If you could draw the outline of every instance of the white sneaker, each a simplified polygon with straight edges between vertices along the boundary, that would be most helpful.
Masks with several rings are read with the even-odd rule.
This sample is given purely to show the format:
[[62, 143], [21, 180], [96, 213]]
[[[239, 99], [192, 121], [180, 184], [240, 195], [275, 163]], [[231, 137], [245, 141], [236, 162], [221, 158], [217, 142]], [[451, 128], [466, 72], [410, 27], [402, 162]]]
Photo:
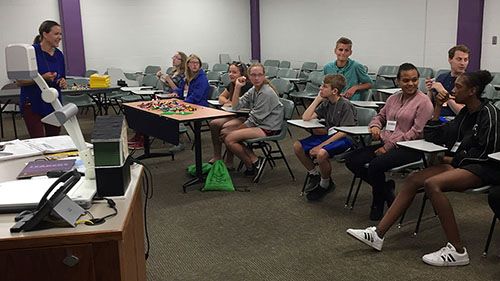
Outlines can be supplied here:
[[369, 227], [365, 229], [349, 229], [348, 228], [347, 233], [353, 237], [366, 244], [379, 251], [381, 251], [383, 246], [384, 238], [380, 238], [376, 232], [376, 227], [372, 226], [374, 227]]
[[433, 253], [427, 254], [422, 257], [423, 262], [430, 265], [437, 266], [460, 266], [469, 264], [469, 259], [468, 254], [464, 246], [464, 253], [458, 253], [455, 248], [451, 243], [447, 243], [447, 245], [439, 250]]

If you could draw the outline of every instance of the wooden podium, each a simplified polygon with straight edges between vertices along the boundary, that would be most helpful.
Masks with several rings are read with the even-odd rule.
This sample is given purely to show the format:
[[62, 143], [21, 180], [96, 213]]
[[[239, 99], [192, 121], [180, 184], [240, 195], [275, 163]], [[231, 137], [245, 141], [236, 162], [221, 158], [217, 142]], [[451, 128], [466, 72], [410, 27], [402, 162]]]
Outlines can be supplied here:
[[[142, 184], [141, 180], [142, 166], [136, 165], [132, 167], [130, 184], [126, 194], [120, 197], [114, 197], [118, 211], [117, 216], [107, 219], [105, 223], [97, 226], [79, 225], [75, 228], [56, 228], [45, 230], [12, 234], [8, 231], [14, 224], [14, 214], [0, 214], [0, 280], [11, 281], [26, 281], [37, 280], [41, 281], [76, 280], [94, 281], [131, 280], [146, 280], [143, 213], [142, 204]], [[96, 203], [88, 210], [96, 217], [101, 217], [113, 212], [105, 203]]]

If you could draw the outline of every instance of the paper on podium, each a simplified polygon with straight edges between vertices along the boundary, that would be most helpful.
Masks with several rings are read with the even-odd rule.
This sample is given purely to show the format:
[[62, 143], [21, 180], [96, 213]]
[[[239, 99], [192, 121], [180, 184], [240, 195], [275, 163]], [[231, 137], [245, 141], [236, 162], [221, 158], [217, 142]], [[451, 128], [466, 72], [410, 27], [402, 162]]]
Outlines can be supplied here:
[[[0, 161], [22, 158], [51, 153], [55, 153], [74, 150], [78, 150], [77, 149], [71, 138], [67, 135], [60, 135], [62, 136], [57, 136], [38, 138], [22, 140], [14, 140], [0, 143], [5, 145], [4, 149], [0, 154]], [[86, 145], [89, 147], [92, 147], [91, 143]]]

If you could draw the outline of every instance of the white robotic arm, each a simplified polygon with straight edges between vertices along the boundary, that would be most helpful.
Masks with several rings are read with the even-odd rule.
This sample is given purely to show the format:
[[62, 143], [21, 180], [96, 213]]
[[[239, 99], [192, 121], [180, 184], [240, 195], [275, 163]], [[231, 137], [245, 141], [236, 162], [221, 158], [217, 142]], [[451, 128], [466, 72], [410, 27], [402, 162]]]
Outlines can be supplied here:
[[42, 92], [42, 99], [46, 102], [51, 104], [55, 111], [42, 119], [43, 122], [51, 125], [58, 126], [63, 125], [77, 148], [79, 152], [80, 157], [84, 163], [85, 167], [85, 177], [88, 179], [95, 179], [94, 159], [89, 148], [86, 146], [76, 115], [79, 112], [77, 106], [71, 103], [63, 106], [59, 100], [57, 90], [49, 87], [44, 79], [38, 72], [35, 52], [33, 46], [25, 44], [12, 44], [7, 46], [5, 51], [6, 57], [6, 64], [8, 79], [21, 80], [33, 79]]

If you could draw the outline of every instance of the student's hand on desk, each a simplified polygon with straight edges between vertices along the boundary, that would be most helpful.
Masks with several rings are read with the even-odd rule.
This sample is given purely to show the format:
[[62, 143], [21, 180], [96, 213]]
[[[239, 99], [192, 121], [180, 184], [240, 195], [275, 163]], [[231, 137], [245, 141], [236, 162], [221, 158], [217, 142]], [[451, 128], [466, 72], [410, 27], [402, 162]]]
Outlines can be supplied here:
[[241, 88], [242, 87], [246, 84], [246, 77], [244, 76], [237, 78], [235, 82], [235, 87]]
[[381, 132], [380, 128], [376, 127], [371, 127], [369, 130], [372, 136], [372, 139], [376, 141], [380, 140], [380, 132]]
[[387, 152], [384, 147], [381, 147], [377, 149], [374, 153], [378, 156], [386, 153]]
[[66, 89], [67, 87], [67, 80], [66, 82], [65, 78], [60, 78], [57, 82], [57, 83], [61, 89]]

